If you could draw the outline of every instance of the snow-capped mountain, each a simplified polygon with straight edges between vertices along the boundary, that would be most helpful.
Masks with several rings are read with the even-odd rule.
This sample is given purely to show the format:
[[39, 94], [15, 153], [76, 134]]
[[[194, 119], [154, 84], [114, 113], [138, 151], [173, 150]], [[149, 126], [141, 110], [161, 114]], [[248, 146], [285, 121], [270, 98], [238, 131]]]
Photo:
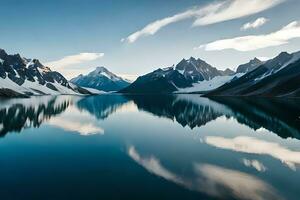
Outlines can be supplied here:
[[188, 60], [184, 59], [177, 64], [175, 68], [177, 71], [184, 75], [184, 77], [194, 83], [200, 81], [209, 80], [217, 76], [228, 75], [232, 75], [234, 72], [227, 69], [226, 71], [222, 71], [215, 68], [211, 66], [211, 65], [200, 59], [196, 59], [192, 57]]
[[70, 85], [66, 78], [58, 72], [52, 70], [48, 67], [41, 64], [39, 60], [35, 59], [29, 59], [21, 57], [19, 54], [12, 55], [8, 55], [3, 49], [0, 49], [0, 96], [17, 96], [40, 95], [47, 95], [70, 94], [90, 94], [90, 92], [74, 85]]
[[107, 92], [112, 91], [118, 91], [126, 87], [130, 84], [129, 81], [125, 80], [111, 72], [104, 67], [97, 67], [95, 70], [86, 75], [82, 75], [82, 74], [74, 78], [69, 81], [79, 86], [88, 88], [92, 88], [103, 91]]
[[[179, 90], [185, 88], [193, 87], [193, 84], [200, 83], [204, 81], [210, 81], [216, 77], [225, 76], [229, 76], [234, 74], [234, 72], [228, 69], [224, 71], [219, 70], [213, 67], [204, 61], [200, 59], [196, 59], [192, 57], [188, 60], [184, 59], [182, 60], [175, 66], [170, 67], [156, 70], [143, 76], [141, 76], [134, 82], [129, 86], [120, 91], [124, 93], [171, 93]], [[221, 85], [216, 85], [213, 89], [219, 86]]]
[[243, 76], [239, 78], [227, 83], [206, 95], [213, 96], [276, 96], [300, 96], [300, 52], [290, 54], [286, 52], [282, 52], [277, 56], [261, 65], [254, 70], [247, 73]]
[[249, 61], [249, 62], [238, 66], [237, 70], [235, 71], [238, 73], [246, 73], [252, 71], [258, 67], [263, 64], [263, 61], [262, 61], [257, 58], [255, 58]]

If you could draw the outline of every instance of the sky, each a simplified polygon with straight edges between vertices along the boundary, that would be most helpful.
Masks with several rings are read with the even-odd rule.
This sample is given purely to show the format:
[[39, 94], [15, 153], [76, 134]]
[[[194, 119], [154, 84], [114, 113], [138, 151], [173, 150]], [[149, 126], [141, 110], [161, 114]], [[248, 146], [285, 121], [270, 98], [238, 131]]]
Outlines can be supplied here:
[[69, 79], [80, 74], [86, 74], [98, 66], [106, 66], [110, 71], [130, 79], [147, 73], [159, 68], [168, 67], [192, 56], [196, 58], [200, 58], [218, 69], [236, 69], [238, 65], [247, 62], [255, 57], [265, 60], [273, 57], [283, 51], [295, 52], [300, 50], [300, 0], [156, 0], [68, 0], [0, 0], [0, 47], [6, 50], [10, 54], [18, 53], [27, 58], [37, 58], [52, 69], [60, 72]]

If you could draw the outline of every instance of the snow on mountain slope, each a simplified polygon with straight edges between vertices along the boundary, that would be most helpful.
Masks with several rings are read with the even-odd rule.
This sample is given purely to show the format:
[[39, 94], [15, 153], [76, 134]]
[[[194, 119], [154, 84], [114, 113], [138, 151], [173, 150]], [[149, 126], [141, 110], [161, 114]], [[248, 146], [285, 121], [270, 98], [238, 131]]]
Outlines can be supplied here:
[[252, 71], [247, 73], [243, 76], [232, 81], [206, 94], [208, 96], [266, 96], [270, 97], [275, 96], [299, 96], [299, 90], [300, 78], [299, 80], [300, 72], [299, 64], [300, 62], [300, 52], [290, 54], [286, 52], [279, 53], [279, 55], [272, 59], [267, 61]]
[[124, 93], [165, 93], [182, 92], [191, 88], [200, 83], [209, 81], [215, 78], [215, 77], [230, 76], [235, 73], [229, 69], [223, 71], [213, 67], [204, 61], [200, 59], [196, 59], [192, 57], [187, 60], [183, 59], [176, 65], [170, 67], [164, 68], [160, 68], [154, 71], [140, 77], [130, 85], [119, 92]]
[[195, 83], [194, 82], [192, 87], [182, 88], [178, 88], [178, 91], [174, 92], [177, 93], [185, 93], [200, 92], [209, 91], [215, 89], [232, 80], [232, 79], [241, 77], [245, 73], [237, 73], [237, 74], [229, 76], [217, 76], [209, 80], [205, 80], [200, 82]]
[[71, 94], [91, 94], [90, 92], [81, 88], [77, 86], [72, 88], [69, 83], [63, 75], [55, 71], [51, 71], [49, 67], [43, 65], [36, 59], [29, 59], [21, 57], [19, 54], [11, 55], [7, 54], [3, 49], [0, 49], [0, 95], [7, 96], [18, 96], [19, 93], [20, 96], [29, 95], [48, 95]]
[[89, 91], [94, 94], [106, 94], [107, 92], [99, 90], [92, 88], [82, 87], [85, 89]]
[[264, 79], [265, 78], [278, 72], [283, 69], [290, 64], [294, 63], [295, 62], [300, 59], [300, 51], [290, 54], [283, 52], [277, 56], [277, 57], [266, 62], [265, 61], [265, 65], [267, 65], [269, 69], [269, 71], [268, 71], [254, 79], [255, 82], [257, 82]]
[[72, 79], [71, 80], [70, 82], [85, 88], [91, 88], [106, 92], [117, 91], [126, 87], [130, 84], [129, 82], [116, 75], [108, 70], [104, 67], [97, 67], [95, 70], [86, 75], [80, 75]]

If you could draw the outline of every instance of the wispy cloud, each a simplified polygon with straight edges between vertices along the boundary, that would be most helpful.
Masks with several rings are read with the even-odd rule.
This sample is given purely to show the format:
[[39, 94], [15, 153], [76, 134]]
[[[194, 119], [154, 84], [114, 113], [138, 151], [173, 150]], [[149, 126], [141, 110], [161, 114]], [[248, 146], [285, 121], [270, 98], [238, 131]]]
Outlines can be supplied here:
[[57, 68], [61, 68], [72, 65], [79, 64], [85, 62], [92, 61], [100, 58], [104, 56], [104, 53], [79, 53], [79, 54], [67, 56], [55, 61], [49, 62], [44, 65], [46, 65], [50, 67]]
[[241, 30], [255, 29], [260, 27], [265, 24], [265, 23], [269, 21], [269, 19], [262, 17], [261, 18], [257, 18], [255, 21], [246, 23], [241, 27]]
[[238, 51], [251, 51], [268, 47], [277, 46], [282, 45], [288, 43], [289, 40], [296, 38], [300, 38], [300, 27], [299, 22], [295, 21], [294, 21], [284, 27], [278, 31], [267, 34], [261, 35], [251, 35], [226, 39], [218, 40], [207, 44], [201, 45], [195, 49], [203, 48], [207, 51], [221, 50], [230, 49], [234, 49]]
[[284, 0], [229, 0], [224, 0], [216, 3], [212, 3], [207, 5], [203, 7], [198, 7], [190, 9], [184, 12], [179, 13], [162, 19], [157, 20], [147, 25], [142, 29], [133, 33], [126, 38], [121, 39], [122, 42], [126, 41], [131, 44], [141, 37], [152, 35], [156, 33], [162, 28], [173, 23], [192, 18], [194, 21], [192, 26], [202, 26], [221, 22], [239, 18], [255, 14], [261, 12], [274, 6], [284, 1]]

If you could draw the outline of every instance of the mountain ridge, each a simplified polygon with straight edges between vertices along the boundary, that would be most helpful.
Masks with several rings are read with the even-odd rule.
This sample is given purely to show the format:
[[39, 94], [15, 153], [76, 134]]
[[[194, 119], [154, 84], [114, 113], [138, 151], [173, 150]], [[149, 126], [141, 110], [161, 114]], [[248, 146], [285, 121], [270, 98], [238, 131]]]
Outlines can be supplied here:
[[52, 71], [49, 67], [45, 66], [37, 59], [28, 59], [23, 57], [19, 54], [15, 54], [11, 55], [7, 54], [4, 49], [0, 49], [0, 88], [2, 96], [19, 96], [21, 97], [33, 95], [48, 95], [71, 94], [91, 94], [88, 90], [75, 86], [71, 86], [68, 81], [63, 75], [56, 71]]
[[300, 52], [297, 52], [290, 54], [286, 52], [282, 52], [274, 58], [267, 61], [252, 71], [239, 78], [227, 83], [220, 87], [206, 94], [206, 96], [299, 96], [300, 72]]
[[183, 59], [176, 65], [170, 67], [164, 68], [160, 68], [142, 76], [138, 77], [137, 80], [127, 87], [119, 91], [121, 93], [172, 93], [179, 90], [180, 88], [184, 88], [193, 87], [193, 84], [199, 83], [202, 81], [207, 81], [211, 80], [216, 77], [223, 76], [229, 76], [235, 75], [233, 71], [229, 69], [223, 71], [216, 68], [207, 63], [199, 58], [195, 59], [194, 57], [191, 57], [187, 60]]

